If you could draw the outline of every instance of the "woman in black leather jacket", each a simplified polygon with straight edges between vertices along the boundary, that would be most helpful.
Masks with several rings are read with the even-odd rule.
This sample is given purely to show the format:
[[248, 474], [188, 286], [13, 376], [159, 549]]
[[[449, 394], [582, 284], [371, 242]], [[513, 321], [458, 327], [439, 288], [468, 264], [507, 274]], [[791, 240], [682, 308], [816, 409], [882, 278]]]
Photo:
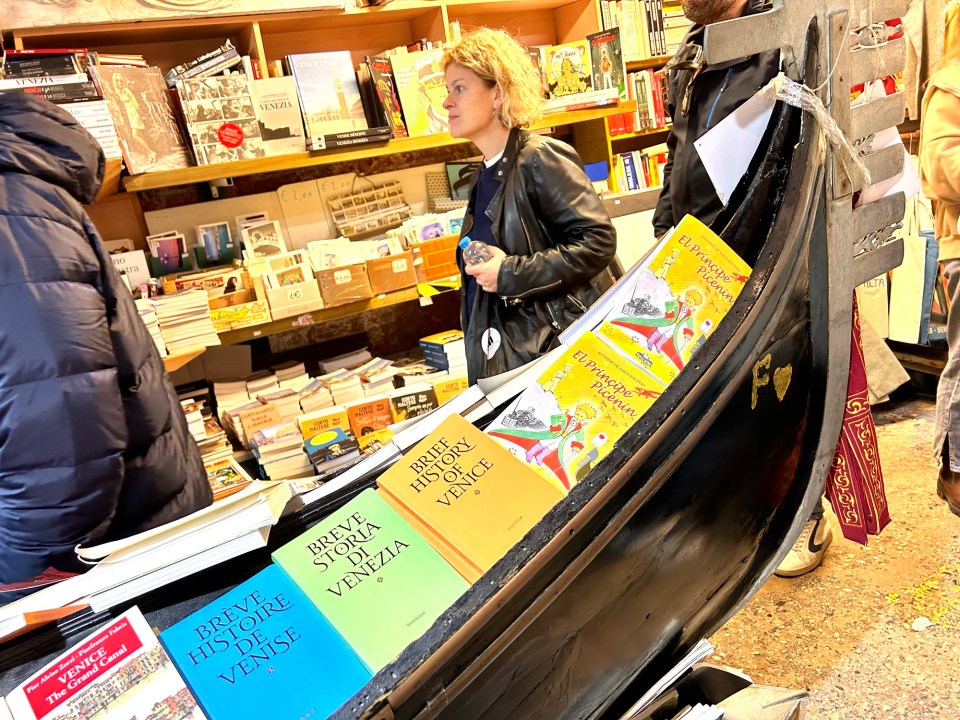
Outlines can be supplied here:
[[464, 288], [461, 315], [470, 381], [516, 368], [541, 356], [558, 344], [558, 335], [600, 296], [594, 280], [612, 260], [616, 247], [616, 232], [574, 149], [562, 142], [523, 130], [540, 115], [542, 85], [524, 48], [503, 31], [479, 28], [466, 35], [443, 56], [448, 97], [445, 102], [452, 136], [469, 138], [483, 154], [484, 162], [471, 183], [470, 200], [460, 235], [490, 244], [491, 260], [467, 266], [458, 252]]

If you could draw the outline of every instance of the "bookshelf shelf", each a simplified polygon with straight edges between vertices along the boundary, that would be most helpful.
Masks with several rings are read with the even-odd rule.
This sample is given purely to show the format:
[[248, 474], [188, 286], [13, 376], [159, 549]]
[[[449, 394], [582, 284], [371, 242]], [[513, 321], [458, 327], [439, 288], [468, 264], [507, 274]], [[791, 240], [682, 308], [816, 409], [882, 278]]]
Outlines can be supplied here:
[[653, 68], [658, 68], [666, 64], [672, 57], [668, 55], [663, 56], [655, 56], [626, 62], [626, 67], [628, 72], [633, 72]]
[[[453, 138], [448, 132], [421, 137], [400, 139], [386, 142], [324, 151], [305, 152], [259, 159], [192, 167], [183, 169], [128, 176], [123, 182], [125, 190], [133, 192], [205, 182], [226, 178], [321, 166], [333, 163], [366, 159], [405, 152], [413, 152], [468, 142], [467, 140]], [[534, 127], [538, 129], [584, 122], [604, 118], [618, 113], [631, 112], [635, 109], [635, 102], [624, 103], [576, 111], [555, 113], [545, 116]]]
[[654, 128], [638, 132], [615, 135], [611, 136], [611, 142], [614, 143], [620, 141], [634, 140], [640, 138], [645, 138], [668, 133], [671, 128], [669, 125], [659, 128]]
[[[416, 286], [380, 295], [373, 298], [330, 308], [326, 308], [302, 315], [220, 333], [221, 344], [232, 345], [292, 330], [306, 325], [315, 324], [363, 313], [373, 310], [419, 299], [420, 295]], [[311, 318], [306, 322], [306, 315]]]

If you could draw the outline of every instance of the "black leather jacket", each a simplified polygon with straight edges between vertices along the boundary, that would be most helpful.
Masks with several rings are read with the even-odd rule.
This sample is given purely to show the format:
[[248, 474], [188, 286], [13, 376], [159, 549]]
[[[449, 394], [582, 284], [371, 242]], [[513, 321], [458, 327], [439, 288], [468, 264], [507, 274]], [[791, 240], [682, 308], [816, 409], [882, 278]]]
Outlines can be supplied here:
[[[511, 130], [496, 176], [501, 183], [486, 211], [491, 220], [494, 239], [507, 255], [499, 270], [497, 296], [478, 289], [472, 309], [467, 307], [464, 292], [461, 311], [470, 381], [519, 367], [557, 346], [557, 336], [600, 296], [595, 277], [612, 261], [616, 247], [616, 232], [574, 149], [564, 143], [517, 128]], [[475, 176], [461, 235], [468, 235], [473, 225]], [[463, 276], [463, 261], [459, 250], [457, 258]]]
[[[675, 225], [688, 213], [709, 225], [722, 210], [723, 206], [694, 146], [694, 142], [754, 95], [778, 73], [780, 64], [779, 49], [715, 65], [707, 65], [702, 62], [703, 25], [694, 24], [689, 30], [676, 54], [665, 66], [669, 73], [668, 108], [673, 124], [667, 139], [668, 161], [665, 167], [663, 187], [653, 219], [655, 233], [658, 237]], [[764, 11], [766, 4], [755, 0], [745, 7], [744, 16]]]

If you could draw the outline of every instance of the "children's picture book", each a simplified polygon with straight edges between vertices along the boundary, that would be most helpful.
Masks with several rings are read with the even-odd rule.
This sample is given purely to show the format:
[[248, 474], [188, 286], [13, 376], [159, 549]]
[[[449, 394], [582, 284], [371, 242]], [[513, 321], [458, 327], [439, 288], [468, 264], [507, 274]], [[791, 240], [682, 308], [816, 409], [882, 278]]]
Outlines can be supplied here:
[[375, 673], [391, 661], [411, 642], [423, 634], [446, 609], [469, 588], [467, 584], [446, 561], [371, 488], [366, 490], [303, 534], [273, 553], [274, 562], [288, 573], [356, 652], [368, 670]]
[[130, 174], [185, 168], [191, 166], [191, 153], [180, 134], [176, 113], [161, 72], [158, 67], [140, 67], [93, 65], [90, 69], [110, 109], [121, 143], [125, 164]]
[[619, 27], [614, 27], [610, 29], [587, 35], [586, 40], [589, 46], [594, 89], [601, 90], [617, 89], [621, 101], [627, 101], [626, 70], [622, 52]]
[[548, 88], [548, 97], [554, 98], [586, 92], [594, 89], [590, 49], [586, 39], [556, 45], [548, 46], [543, 49], [543, 66]]
[[324, 718], [331, 714], [369, 680], [370, 675], [351, 648], [346, 644], [300, 588], [277, 565], [271, 565], [216, 600], [162, 632], [160, 639], [207, 714], [213, 720], [240, 718]]
[[410, 137], [414, 137], [449, 131], [449, 122], [447, 110], [442, 107], [447, 95], [444, 78], [444, 72], [441, 62], [443, 53], [443, 49], [431, 49], [389, 56], [397, 92], [402, 109], [407, 131]]
[[631, 293], [620, 306], [612, 308], [597, 331], [599, 335], [616, 346], [665, 385], [674, 379], [703, 344], [733, 304], [752, 271], [716, 234], [693, 216], [687, 215], [658, 245], [636, 275]]
[[289, 73], [295, 80], [309, 149], [322, 149], [325, 145], [324, 136], [338, 133], [367, 129], [367, 124], [352, 60], [349, 51], [334, 51], [292, 54], [285, 56]]
[[274, 221], [267, 220], [259, 223], [247, 224], [242, 228], [241, 232], [245, 254], [247, 258], [267, 257], [288, 252], [279, 221]]
[[378, 484], [386, 499], [396, 507], [405, 509], [413, 519], [427, 529], [427, 540], [471, 582], [475, 581], [523, 537], [564, 496], [560, 489], [543, 478], [489, 436], [459, 415], [452, 414], [379, 477]]
[[240, 72], [224, 75], [178, 80], [177, 87], [189, 136], [198, 165], [203, 165], [264, 157], [266, 153], [263, 146], [254, 102], [247, 77]]
[[521, 393], [487, 428], [487, 433], [538, 474], [567, 492], [598, 462], [607, 455], [616, 442], [643, 414], [661, 393], [664, 387], [615, 348], [608, 345], [590, 331], [582, 335], [553, 362], [534, 383]]
[[390, 58], [384, 56], [369, 58], [368, 63], [372, 82], [378, 97], [385, 110], [394, 138], [404, 138], [408, 136], [408, 132], [404, 120], [399, 97], [397, 93], [396, 84], [394, 80]]
[[14, 720], [48, 720], [101, 717], [106, 718], [154, 718], [157, 707], [163, 707], [168, 717], [199, 720], [206, 717], [145, 618], [136, 606], [108, 623], [46, 665], [5, 697], [6, 707]]
[[263, 78], [252, 81], [251, 87], [263, 148], [267, 156], [273, 156], [306, 151], [306, 144], [302, 117], [295, 78], [288, 76], [274, 78]]

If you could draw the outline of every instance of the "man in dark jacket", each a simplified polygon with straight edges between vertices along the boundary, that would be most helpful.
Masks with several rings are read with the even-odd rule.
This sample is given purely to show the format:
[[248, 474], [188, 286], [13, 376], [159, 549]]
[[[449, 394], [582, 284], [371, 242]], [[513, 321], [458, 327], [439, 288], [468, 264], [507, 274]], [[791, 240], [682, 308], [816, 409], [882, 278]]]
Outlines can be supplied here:
[[[667, 64], [669, 75], [668, 108], [674, 124], [667, 141], [669, 156], [664, 172], [664, 184], [653, 219], [655, 233], [658, 237], [678, 223], [686, 213], [710, 225], [724, 207], [694, 147], [694, 142], [752, 97], [780, 71], [780, 51], [771, 51], [715, 65], [706, 65], [703, 60], [704, 25], [762, 12], [770, 5], [764, 0], [683, 0], [684, 14], [694, 22], [674, 57]], [[796, 542], [775, 573], [788, 578], [802, 575], [818, 567], [832, 538], [832, 532], [820, 501]]]
[[685, 15], [694, 22], [677, 52], [665, 67], [669, 72], [668, 108], [673, 124], [667, 140], [668, 160], [664, 170], [663, 188], [653, 219], [655, 233], [658, 237], [678, 223], [685, 214], [691, 214], [709, 226], [723, 207], [693, 143], [753, 96], [779, 72], [779, 51], [772, 51], [715, 65], [706, 65], [703, 60], [704, 25], [760, 12], [765, 4], [757, 0], [683, 0]]
[[77, 571], [74, 546], [120, 538], [166, 523], [208, 505], [212, 499], [198, 450], [188, 432], [184, 416], [152, 340], [139, 317], [131, 295], [118, 276], [81, 204], [92, 202], [103, 179], [104, 157], [94, 139], [67, 113], [53, 104], [23, 94], [0, 95], [0, 468], [0, 583], [26, 579], [49, 567]]

